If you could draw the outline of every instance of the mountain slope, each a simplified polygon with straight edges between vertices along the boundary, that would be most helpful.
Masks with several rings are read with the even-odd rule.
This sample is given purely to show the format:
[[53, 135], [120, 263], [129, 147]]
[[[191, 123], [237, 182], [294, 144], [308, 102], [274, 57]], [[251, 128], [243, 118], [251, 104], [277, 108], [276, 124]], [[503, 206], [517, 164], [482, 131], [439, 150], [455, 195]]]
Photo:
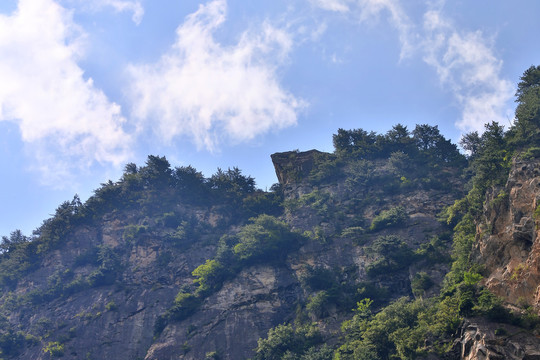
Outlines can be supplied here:
[[128, 163], [120, 180], [103, 184], [83, 205], [77, 196], [61, 205], [29, 238], [17, 231], [2, 239], [0, 250], [0, 358], [11, 359], [232, 359], [431, 359], [536, 358], [539, 332], [538, 203], [540, 196], [540, 118], [539, 67], [530, 67], [520, 81], [515, 124], [506, 132], [498, 123], [487, 124], [484, 134], [466, 133], [461, 144], [470, 154], [466, 157], [433, 126], [419, 125], [411, 131], [398, 124], [385, 134], [341, 129], [333, 136], [335, 153], [293, 151], [271, 155], [279, 182], [268, 193], [256, 189], [254, 180], [237, 169], [219, 170], [208, 179], [190, 166], [173, 168], [164, 157], [150, 156], [143, 167]]

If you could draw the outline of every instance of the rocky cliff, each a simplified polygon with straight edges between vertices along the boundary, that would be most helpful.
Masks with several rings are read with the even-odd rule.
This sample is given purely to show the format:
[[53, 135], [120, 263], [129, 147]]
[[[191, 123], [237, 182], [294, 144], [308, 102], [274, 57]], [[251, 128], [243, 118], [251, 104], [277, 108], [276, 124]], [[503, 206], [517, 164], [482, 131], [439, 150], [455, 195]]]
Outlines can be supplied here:
[[536, 158], [525, 160], [517, 157], [513, 162], [508, 179], [505, 187], [491, 190], [487, 195], [484, 208], [484, 216], [477, 229], [475, 250], [473, 254], [478, 262], [485, 266], [486, 276], [485, 283], [488, 288], [507, 302], [518, 307], [532, 306], [540, 312], [540, 239], [539, 235], [540, 207], [540, 160]]
[[497, 323], [488, 321], [482, 318], [474, 318], [465, 320], [458, 333], [458, 338], [455, 342], [453, 348], [452, 357], [456, 359], [471, 360], [535, 360], [540, 359], [540, 342], [538, 337], [520, 327], [513, 326], [506, 323]]
[[[254, 190], [253, 180], [233, 168], [205, 180], [191, 168], [171, 169], [164, 159], [152, 157], [144, 168], [129, 166], [121, 181], [104, 184], [84, 205], [75, 201], [61, 205], [54, 216], [39, 228], [34, 239], [10, 240], [14, 244], [1, 255], [0, 337], [1, 359], [143, 359], [147, 360], [281, 358], [286, 355], [264, 356], [262, 339], [277, 333], [280, 324], [295, 324], [296, 329], [311, 329], [289, 357], [300, 359], [329, 359], [334, 348], [339, 359], [355, 358], [356, 351], [374, 355], [374, 345], [352, 338], [355, 350], [345, 345], [355, 331], [368, 331], [379, 319], [389, 315], [388, 304], [406, 304], [406, 298], [416, 300], [403, 307], [419, 314], [422, 308], [433, 308], [421, 316], [435, 316], [446, 330], [421, 330], [414, 353], [433, 359], [534, 359], [540, 344], [533, 332], [482, 318], [467, 318], [453, 338], [445, 334], [458, 325], [452, 311], [468, 312], [463, 294], [474, 293], [470, 283], [446, 291], [449, 297], [438, 305], [432, 300], [442, 289], [445, 276], [451, 267], [452, 229], [439, 219], [441, 212], [464, 196], [465, 181], [459, 159], [453, 162], [432, 153], [413, 150], [408, 154], [398, 150], [371, 157], [296, 151], [271, 155], [280, 184], [272, 194]], [[478, 226], [472, 257], [484, 267], [484, 285], [514, 307], [538, 306], [538, 200], [540, 196], [540, 159], [514, 160], [506, 188], [490, 189]], [[412, 329], [405, 331], [397, 330], [388, 337], [395, 343], [381, 343], [380, 349], [406, 353], [398, 342]], [[431, 343], [436, 333], [446, 338]], [[450, 315], [448, 326], [442, 320]]]
[[[242, 359], [252, 356], [259, 338], [264, 338], [271, 328], [304, 316], [316, 323], [326, 343], [334, 343], [339, 338], [341, 322], [347, 319], [357, 300], [370, 295], [381, 305], [400, 296], [412, 296], [411, 279], [421, 271], [432, 280], [425, 293], [436, 293], [448, 266], [448, 230], [436, 219], [437, 213], [454, 201], [459, 194], [454, 189], [460, 178], [450, 169], [442, 186], [417, 186], [406, 182], [388, 161], [345, 163], [327, 173], [320, 166], [333, 155], [313, 151], [305, 153], [281, 153], [272, 156], [284, 195], [285, 212], [281, 216], [303, 240], [284, 257], [247, 263], [209, 292], [198, 298], [201, 302], [185, 316], [171, 317], [159, 327], [158, 322], [175, 304], [175, 297], [184, 291], [194, 293], [194, 270], [217, 255], [221, 236], [237, 234], [248, 221], [231, 215], [234, 210], [209, 201], [204, 205], [191, 205], [181, 199], [164, 202], [158, 199], [172, 198], [170, 187], [151, 191], [138, 187], [139, 195], [124, 201], [126, 208], [114, 206], [70, 225], [63, 238], [43, 252], [31, 250], [36, 262], [17, 279], [4, 287], [1, 297], [3, 320], [13, 341], [5, 341], [3, 357], [21, 359], [47, 359], [62, 356], [66, 359], [202, 359], [211, 356], [222, 359]], [[432, 261], [415, 258], [414, 253], [435, 239], [443, 243], [432, 253], [441, 257]], [[127, 186], [134, 186], [130, 177], [142, 176], [144, 169], [106, 188], [120, 195]], [[388, 246], [396, 251], [395, 256], [383, 252], [377, 246]], [[317, 307], [314, 299], [325, 299]], [[70, 213], [82, 211], [77, 206]]]

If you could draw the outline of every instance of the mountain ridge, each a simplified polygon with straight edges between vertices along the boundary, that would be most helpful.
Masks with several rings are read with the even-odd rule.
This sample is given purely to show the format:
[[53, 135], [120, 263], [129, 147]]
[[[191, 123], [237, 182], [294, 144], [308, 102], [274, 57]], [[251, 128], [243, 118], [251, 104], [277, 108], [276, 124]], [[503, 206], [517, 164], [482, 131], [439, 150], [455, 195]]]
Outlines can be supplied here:
[[279, 182], [267, 192], [255, 188], [255, 180], [237, 168], [221, 169], [207, 179], [192, 166], [172, 168], [166, 157], [149, 156], [144, 166], [127, 164], [119, 181], [103, 183], [84, 204], [77, 196], [65, 202], [29, 238], [18, 231], [2, 238], [0, 260], [0, 358], [11, 359], [248, 359], [498, 359], [532, 359], [538, 357], [540, 327], [537, 264], [540, 187], [540, 106], [540, 87], [530, 75], [540, 71], [540, 67], [532, 67], [522, 76], [515, 123], [507, 132], [497, 123], [486, 124], [486, 132], [465, 134], [461, 145], [469, 152], [466, 157], [432, 125], [418, 125], [411, 131], [399, 123], [383, 135], [358, 129], [337, 131], [333, 137], [334, 153], [293, 151], [271, 155]]

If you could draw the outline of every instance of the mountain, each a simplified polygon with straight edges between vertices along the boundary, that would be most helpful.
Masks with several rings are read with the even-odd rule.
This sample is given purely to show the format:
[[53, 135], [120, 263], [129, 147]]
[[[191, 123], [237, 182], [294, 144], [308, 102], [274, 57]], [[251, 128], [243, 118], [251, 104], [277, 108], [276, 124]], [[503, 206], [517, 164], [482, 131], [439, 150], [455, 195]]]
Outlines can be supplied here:
[[461, 144], [468, 152], [466, 157], [432, 125], [419, 125], [411, 131], [399, 123], [385, 134], [341, 129], [333, 136], [335, 152], [327, 153], [317, 151], [276, 153], [271, 156], [279, 182], [267, 193], [256, 188], [254, 179], [235, 168], [218, 171], [208, 179], [191, 166], [172, 168], [165, 157], [149, 156], [144, 167], [128, 163], [120, 180], [102, 184], [84, 204], [78, 197], [64, 203], [29, 238], [17, 230], [2, 239], [0, 250], [0, 358], [7, 359], [347, 359], [540, 359], [538, 228], [540, 217], [540, 66], [527, 69], [518, 86], [518, 106], [514, 125], [507, 132], [497, 123], [487, 124], [484, 134], [466, 133]]

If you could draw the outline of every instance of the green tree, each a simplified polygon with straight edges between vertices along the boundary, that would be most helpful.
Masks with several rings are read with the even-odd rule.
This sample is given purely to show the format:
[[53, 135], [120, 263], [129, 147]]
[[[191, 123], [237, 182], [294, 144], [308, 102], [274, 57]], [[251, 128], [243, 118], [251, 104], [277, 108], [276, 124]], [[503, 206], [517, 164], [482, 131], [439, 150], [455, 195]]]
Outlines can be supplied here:
[[245, 225], [237, 235], [239, 242], [233, 247], [233, 252], [238, 259], [243, 261], [250, 260], [257, 258], [266, 258], [281, 253], [285, 253], [292, 247], [297, 245], [300, 237], [295, 233], [291, 232], [287, 224], [270, 215], [263, 214], [256, 218], [252, 219], [250, 224]]
[[521, 80], [518, 84], [518, 88], [516, 94], [516, 101], [518, 104], [516, 110], [514, 123], [509, 132], [510, 144], [514, 147], [520, 149], [532, 146], [537, 146], [540, 142], [540, 66], [531, 66], [522, 75]]
[[467, 151], [469, 155], [469, 160], [473, 161], [478, 154], [480, 150], [481, 146], [481, 138], [477, 130], [463, 135], [460, 141], [460, 145], [461, 145], [463, 149]]
[[204, 263], [193, 270], [192, 275], [195, 277], [194, 282], [199, 284], [199, 290], [204, 292], [221, 285], [221, 284], [227, 273], [219, 261], [215, 260], [208, 260]]
[[377, 231], [386, 228], [399, 226], [404, 224], [407, 220], [408, 216], [403, 206], [398, 206], [387, 210], [383, 211], [373, 219], [370, 229], [372, 231]]
[[520, 103], [524, 101], [525, 94], [531, 89], [535, 89], [540, 87], [540, 65], [538, 66], [531, 65], [528, 69], [524, 71], [523, 75], [520, 77], [520, 81], [518, 84], [516, 94], [516, 102]]
[[258, 345], [255, 352], [254, 360], [271, 360], [294, 359], [313, 359], [309, 357], [300, 357], [310, 349], [316, 345], [321, 343], [322, 338], [316, 327], [310, 326], [302, 326], [295, 328], [290, 324], [283, 324], [269, 330], [267, 338], [258, 340]]
[[451, 143], [450, 140], [445, 139], [443, 135], [439, 132], [438, 126], [431, 126], [427, 124], [417, 125], [413, 131], [413, 139], [419, 150], [429, 157], [427, 159], [437, 162], [452, 163], [456, 165], [464, 162], [464, 158], [459, 152], [456, 145]]
[[13, 250], [23, 244], [28, 243], [31, 239], [23, 234], [20, 229], [14, 230], [16, 231], [11, 232], [9, 237], [5, 236], [2, 236], [0, 244], [0, 254]]
[[165, 156], [161, 157], [159, 156], [149, 155], [146, 162], [146, 166], [139, 169], [139, 173], [145, 185], [154, 188], [162, 188], [170, 185], [172, 177], [172, 171], [169, 163]]

